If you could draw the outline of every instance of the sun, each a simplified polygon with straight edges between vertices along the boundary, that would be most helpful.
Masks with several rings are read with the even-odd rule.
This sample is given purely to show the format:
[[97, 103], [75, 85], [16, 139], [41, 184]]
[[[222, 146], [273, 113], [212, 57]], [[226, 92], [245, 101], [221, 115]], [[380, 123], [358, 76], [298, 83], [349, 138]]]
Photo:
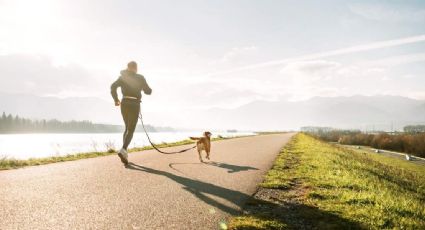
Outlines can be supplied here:
[[1, 2], [0, 13], [0, 26], [2, 27], [2, 31], [0, 32], [2, 43], [7, 45], [6, 49], [15, 53], [39, 53], [45, 48], [47, 41], [51, 38], [51, 34], [57, 29], [61, 22], [61, 18], [58, 3], [52, 0], [41, 0], [37, 1], [25, 0], [14, 0], [12, 1], [5, 1]]

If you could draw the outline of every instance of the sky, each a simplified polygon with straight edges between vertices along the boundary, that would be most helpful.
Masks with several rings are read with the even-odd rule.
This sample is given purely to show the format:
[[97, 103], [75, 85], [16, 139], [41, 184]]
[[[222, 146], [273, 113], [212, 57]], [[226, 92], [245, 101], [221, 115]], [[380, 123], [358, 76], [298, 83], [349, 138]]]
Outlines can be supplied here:
[[24, 94], [65, 98], [72, 97], [96, 97], [113, 103], [109, 90], [110, 85], [117, 77], [128, 61], [133, 60], [139, 63], [139, 72], [143, 74], [153, 89], [153, 95], [143, 98], [149, 111], [178, 111], [184, 109], [233, 108], [258, 100], [276, 101], [280, 100], [299, 101], [319, 96], [328, 97], [359, 95], [396, 95], [425, 100], [425, 1], [399, 1], [349, 0], [345, 1], [223, 0], [206, 1], [192, 0], [173, 1], [169, 0], [143, 1], [137, 0], [95, 0], [91, 1], [75, 0], [0, 0], [0, 92], [14, 94]]

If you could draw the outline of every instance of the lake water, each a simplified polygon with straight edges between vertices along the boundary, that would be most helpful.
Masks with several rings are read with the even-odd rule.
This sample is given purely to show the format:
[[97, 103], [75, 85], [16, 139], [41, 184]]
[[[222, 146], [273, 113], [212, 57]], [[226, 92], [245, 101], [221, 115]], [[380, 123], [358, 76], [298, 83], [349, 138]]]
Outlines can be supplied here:
[[[57, 156], [83, 152], [100, 151], [106, 151], [108, 147], [120, 148], [122, 144], [122, 133], [92, 133], [90, 134], [0, 134], [0, 157], [4, 157], [18, 159], [39, 158], [53, 156]], [[186, 139], [190, 136], [200, 136], [201, 132], [159, 132], [155, 133], [150, 133], [151, 140], [155, 143], [170, 142], [180, 141]], [[141, 147], [149, 145], [146, 135], [142, 132], [138, 132], [134, 134], [130, 148], [137, 147]], [[215, 132], [212, 137], [220, 135], [226, 137], [249, 135], [253, 135], [253, 133], [245, 132], [232, 133], [224, 132]]]

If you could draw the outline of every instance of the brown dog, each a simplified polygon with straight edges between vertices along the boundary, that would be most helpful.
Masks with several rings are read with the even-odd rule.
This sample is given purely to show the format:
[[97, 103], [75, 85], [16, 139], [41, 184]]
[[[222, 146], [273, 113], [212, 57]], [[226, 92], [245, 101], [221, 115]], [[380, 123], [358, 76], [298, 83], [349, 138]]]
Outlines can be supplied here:
[[209, 161], [210, 158], [209, 158], [211, 147], [211, 142], [210, 138], [212, 134], [210, 132], [206, 131], [207, 132], [204, 132], [203, 137], [190, 137], [190, 139], [195, 140], [197, 140], [196, 144], [199, 157], [200, 161], [203, 162], [201, 154], [202, 149], [203, 150], [205, 151], [207, 155], [206, 157]]

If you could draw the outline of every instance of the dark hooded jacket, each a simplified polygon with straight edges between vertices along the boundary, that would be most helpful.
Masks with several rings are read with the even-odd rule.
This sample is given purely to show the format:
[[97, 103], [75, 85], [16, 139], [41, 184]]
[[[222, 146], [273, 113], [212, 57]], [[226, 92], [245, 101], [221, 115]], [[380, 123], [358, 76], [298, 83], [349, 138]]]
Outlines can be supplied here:
[[119, 101], [117, 93], [117, 88], [121, 86], [121, 91], [123, 96], [134, 97], [138, 99], [140, 101], [142, 96], [141, 93], [142, 90], [145, 94], [150, 95], [152, 91], [152, 90], [147, 83], [143, 75], [133, 73], [133, 72], [127, 70], [123, 70], [121, 71], [121, 75], [111, 86], [111, 94], [115, 102]]

